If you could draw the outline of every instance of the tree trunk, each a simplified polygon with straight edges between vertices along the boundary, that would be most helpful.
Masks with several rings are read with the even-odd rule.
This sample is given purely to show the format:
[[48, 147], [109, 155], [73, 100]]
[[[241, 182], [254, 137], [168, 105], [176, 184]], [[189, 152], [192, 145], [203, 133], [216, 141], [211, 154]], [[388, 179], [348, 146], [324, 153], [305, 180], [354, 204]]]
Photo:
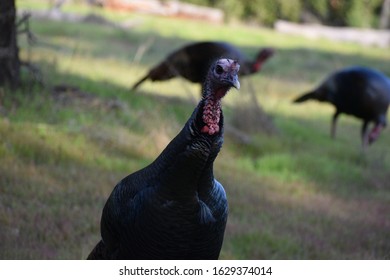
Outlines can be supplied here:
[[0, 86], [7, 84], [14, 88], [18, 86], [20, 81], [20, 67], [19, 52], [17, 44], [16, 10], [15, 5], [15, 0], [0, 0]]

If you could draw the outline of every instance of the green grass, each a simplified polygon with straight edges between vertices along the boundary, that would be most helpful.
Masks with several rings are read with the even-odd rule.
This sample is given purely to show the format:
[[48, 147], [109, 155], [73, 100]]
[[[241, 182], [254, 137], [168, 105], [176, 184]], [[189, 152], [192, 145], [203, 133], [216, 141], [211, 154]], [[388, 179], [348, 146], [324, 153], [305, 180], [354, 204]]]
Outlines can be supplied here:
[[[390, 259], [390, 253], [390, 147], [390, 132], [385, 130], [378, 141], [363, 156], [360, 145], [360, 121], [344, 115], [339, 120], [336, 140], [332, 140], [329, 135], [332, 106], [312, 102], [296, 106], [290, 102], [294, 97], [312, 88], [330, 72], [345, 66], [357, 64], [379, 68], [390, 76], [389, 51], [383, 49], [282, 35], [268, 29], [232, 24], [210, 26], [200, 22], [97, 10], [93, 11], [113, 20], [123, 22], [130, 19], [136, 24], [126, 31], [94, 24], [75, 24], [32, 20], [31, 26], [39, 41], [29, 51], [25, 37], [19, 37], [22, 59], [30, 58], [42, 71], [46, 87], [25, 88], [12, 93], [6, 88], [0, 89], [0, 238], [0, 259], [84, 259], [99, 238], [99, 223], [102, 207], [115, 184], [126, 175], [150, 163], [181, 128], [194, 107], [194, 99], [198, 98], [199, 86], [177, 79], [162, 83], [145, 83], [136, 94], [128, 89], [152, 65], [159, 61], [174, 48], [195, 40], [227, 40], [239, 46], [251, 57], [261, 46], [274, 46], [277, 52], [260, 74], [241, 80], [242, 87], [239, 92], [233, 91], [223, 100], [227, 127], [235, 125], [250, 137], [251, 142], [245, 145], [227, 129], [224, 146], [215, 163], [215, 175], [225, 186], [229, 200], [230, 214], [221, 255], [221, 259]], [[252, 86], [265, 112], [271, 117], [279, 133], [272, 135], [264, 134], [250, 105], [249, 92]], [[85, 95], [52, 95], [50, 87], [59, 84], [78, 86]], [[45, 1], [18, 0], [18, 8], [47, 8]], [[87, 6], [65, 5], [67, 11], [82, 13], [91, 11]], [[137, 56], [140, 46], [152, 42], [142, 57]]]

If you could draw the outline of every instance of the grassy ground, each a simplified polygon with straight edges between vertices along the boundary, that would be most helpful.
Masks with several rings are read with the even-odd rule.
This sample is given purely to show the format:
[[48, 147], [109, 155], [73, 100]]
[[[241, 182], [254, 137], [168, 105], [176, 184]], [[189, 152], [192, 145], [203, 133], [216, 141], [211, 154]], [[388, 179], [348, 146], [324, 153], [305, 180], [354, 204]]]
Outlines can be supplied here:
[[[390, 75], [389, 50], [319, 40], [315, 41], [275, 33], [271, 30], [238, 25], [209, 25], [199, 22], [100, 11], [94, 10], [108, 18], [119, 22], [130, 21], [134, 26], [126, 31], [96, 24], [75, 24], [32, 20], [32, 27], [38, 42], [28, 51], [26, 40], [20, 37], [21, 55], [24, 59], [30, 58], [42, 71], [46, 87], [29, 87], [12, 93], [7, 89], [0, 89], [0, 259], [84, 259], [99, 238], [99, 223], [102, 207], [113, 187], [121, 178], [151, 162], [180, 129], [192, 111], [200, 87], [178, 79], [163, 83], [145, 83], [136, 94], [128, 89], [147, 69], [176, 47], [195, 40], [227, 40], [239, 46], [251, 57], [261, 46], [274, 46], [278, 52], [266, 65], [261, 74], [241, 80], [242, 87], [239, 92], [233, 91], [224, 99], [227, 127], [246, 132], [252, 141], [244, 145], [230, 130], [226, 133], [224, 146], [216, 161], [216, 177], [224, 184], [229, 198], [230, 212], [221, 259], [390, 259], [390, 150], [390, 132], [385, 130], [379, 140], [362, 155], [360, 147], [360, 121], [346, 116], [340, 118], [336, 140], [332, 141], [329, 136], [332, 106], [313, 102], [300, 105], [291, 104], [292, 98], [317, 85], [330, 71], [353, 64], [375, 67]], [[255, 115], [249, 104], [251, 87], [279, 132], [273, 135], [265, 135], [255, 120], [247, 115]], [[82, 92], [53, 93], [50, 88], [60, 83], [78, 87]], [[18, 7], [45, 8], [41, 1], [19, 0]], [[69, 12], [89, 12], [87, 7], [67, 6]], [[140, 53], [144, 45], [149, 45], [144, 54]]]

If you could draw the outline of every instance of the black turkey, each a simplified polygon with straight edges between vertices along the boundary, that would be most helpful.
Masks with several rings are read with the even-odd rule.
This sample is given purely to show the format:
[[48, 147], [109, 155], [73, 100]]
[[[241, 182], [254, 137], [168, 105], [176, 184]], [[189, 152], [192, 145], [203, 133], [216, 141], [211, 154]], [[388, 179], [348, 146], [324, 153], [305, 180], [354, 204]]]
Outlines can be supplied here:
[[[333, 104], [336, 108], [336, 112], [333, 116], [331, 130], [332, 137], [335, 136], [337, 118], [342, 113], [352, 115], [363, 120], [361, 133], [363, 148], [374, 142], [379, 137], [381, 130], [387, 125], [386, 116], [390, 101], [390, 79], [382, 73], [376, 70], [365, 67], [354, 66], [337, 71], [331, 75], [316, 89], [297, 98], [294, 102], [298, 103], [312, 99]], [[368, 132], [368, 126], [371, 121], [376, 125]]]
[[261, 70], [262, 65], [267, 59], [273, 55], [274, 50], [270, 48], [263, 48], [258, 54], [255, 60], [247, 60], [242, 52], [231, 44], [224, 42], [199, 42], [188, 45], [177, 50], [172, 53], [163, 61], [154, 67], [141, 79], [136, 83], [134, 85], [132, 89], [134, 90], [142, 83], [149, 78], [152, 81], [161, 81], [168, 80], [175, 77], [180, 76], [194, 83], [203, 83], [211, 63], [222, 57], [228, 57], [237, 61], [240, 65], [240, 76], [249, 75], [257, 72]]
[[213, 163], [223, 144], [223, 116], [221, 106], [221, 100], [231, 87], [240, 88], [237, 73], [240, 66], [236, 61], [228, 59], [220, 59], [212, 65], [202, 88], [203, 97], [182, 130], [168, 145], [155, 161], [148, 166], [122, 179], [116, 186], [105, 204], [101, 219], [101, 233], [102, 239], [91, 252], [88, 259], [218, 259], [222, 244], [228, 212], [227, 198], [223, 186], [213, 177]]

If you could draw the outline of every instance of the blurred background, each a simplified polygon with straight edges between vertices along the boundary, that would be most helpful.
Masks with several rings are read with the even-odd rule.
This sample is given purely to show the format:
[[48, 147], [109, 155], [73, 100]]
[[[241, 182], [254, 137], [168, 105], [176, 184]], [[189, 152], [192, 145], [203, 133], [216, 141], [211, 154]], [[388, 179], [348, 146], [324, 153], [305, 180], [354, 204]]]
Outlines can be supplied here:
[[[390, 77], [390, 0], [384, 0], [247, 0], [140, 1], [123, 0], [2, 0], [0, 6], [0, 120], [0, 259], [85, 259], [100, 237], [99, 225], [102, 208], [116, 183], [125, 176], [149, 164], [181, 129], [199, 99], [200, 86], [179, 77], [163, 82], [146, 81], [137, 91], [131, 90], [132, 85], [169, 54], [184, 45], [199, 41], [225, 41], [237, 46], [249, 59], [253, 59], [261, 48], [272, 47], [276, 52], [263, 66], [260, 72], [240, 79], [242, 89], [232, 91], [223, 101], [226, 125], [224, 145], [215, 163], [215, 176], [224, 186], [228, 196], [230, 212], [220, 259], [390, 259], [390, 129], [385, 129], [378, 141], [363, 151], [360, 138], [361, 120], [345, 115], [340, 116], [335, 140], [330, 138], [330, 124], [335, 107], [314, 101], [299, 105], [291, 103], [297, 96], [314, 88], [332, 72], [353, 65], [367, 66], [381, 71]], [[13, 40], [3, 39], [7, 33]], [[10, 17], [14, 24], [8, 25]]]

